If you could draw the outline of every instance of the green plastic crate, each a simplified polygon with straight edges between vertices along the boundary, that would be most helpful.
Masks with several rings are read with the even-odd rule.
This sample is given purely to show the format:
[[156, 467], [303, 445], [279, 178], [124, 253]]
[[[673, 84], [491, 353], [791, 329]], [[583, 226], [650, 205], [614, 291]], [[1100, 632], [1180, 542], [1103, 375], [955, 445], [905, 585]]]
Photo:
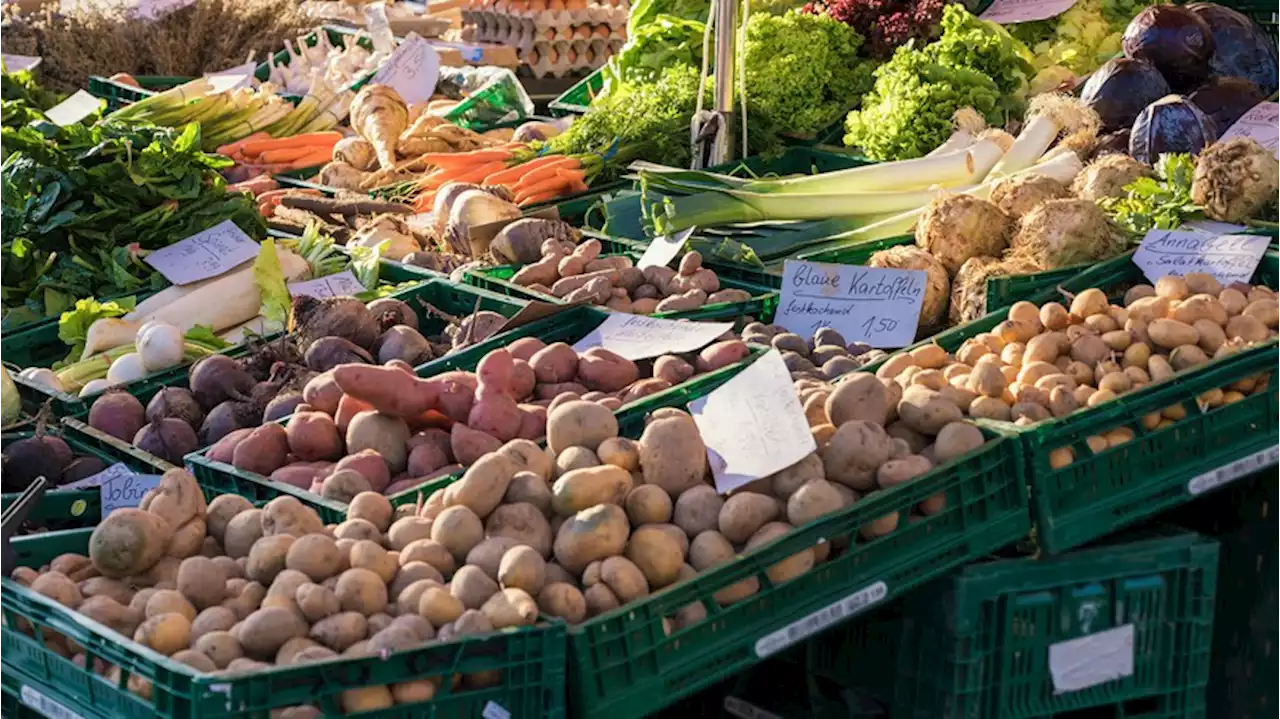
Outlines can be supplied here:
[[1277, 600], [1277, 538], [1280, 534], [1276, 511], [1280, 498], [1274, 471], [1263, 471], [1231, 487], [1182, 508], [1169, 517], [1178, 524], [1216, 539], [1221, 545], [1214, 627], [1213, 658], [1207, 695], [1208, 716], [1241, 719], [1269, 719], [1277, 715], [1277, 685], [1272, 680], [1278, 669], [1275, 640], [1280, 627], [1280, 604]]
[[[230, 676], [200, 673], [116, 633], [6, 578], [0, 581], [5, 623], [0, 633], [4, 684], [29, 686], [75, 715], [108, 719], [151, 719], [158, 716], [203, 719], [217, 717], [267, 717], [270, 709], [305, 704], [316, 706], [329, 716], [342, 715], [337, 696], [348, 689], [442, 676], [443, 686], [432, 701], [401, 706], [365, 716], [435, 718], [488, 716], [493, 703], [515, 717], [564, 717], [565, 635], [563, 624], [556, 622], [422, 647], [385, 656], [342, 658]], [[20, 538], [13, 542], [19, 565], [38, 567], [64, 552], [85, 553], [91, 529], [79, 529]], [[85, 647], [89, 667], [99, 659], [123, 669], [120, 683], [92, 674], [50, 648], [45, 640], [52, 630]], [[494, 687], [451, 689], [451, 675], [500, 670], [503, 681]], [[123, 687], [129, 675], [151, 682], [153, 696], [148, 701]], [[36, 626], [35, 637], [16, 631], [20, 619]]]
[[[1019, 434], [1025, 447], [1037, 541], [1046, 552], [1059, 553], [1130, 526], [1221, 485], [1208, 475], [1235, 461], [1248, 458], [1260, 468], [1274, 464], [1280, 423], [1277, 406], [1280, 400], [1274, 377], [1267, 388], [1233, 404], [1201, 409], [1197, 396], [1252, 376], [1274, 371], [1280, 361], [1276, 338], [1239, 353], [1177, 374], [1173, 379], [1124, 394], [1112, 401], [1022, 428], [1002, 421], [989, 424]], [[1131, 253], [1100, 264], [1060, 285], [1070, 293], [1093, 287], [1103, 288], [1116, 302], [1128, 286], [1147, 281], [1131, 260]], [[998, 311], [927, 340], [954, 352], [966, 339], [991, 330], [1007, 317]], [[1121, 427], [1133, 429], [1136, 439], [1093, 455], [1086, 439]], [[1142, 417], [1175, 406], [1181, 406], [1187, 417], [1161, 429], [1145, 430], [1141, 424]], [[1268, 251], [1252, 281], [1275, 288], [1280, 271], [1280, 258]], [[1071, 447], [1075, 461], [1055, 470], [1049, 460], [1051, 451]], [[1061, 298], [1056, 288], [1026, 299], [1038, 304]], [[863, 369], [875, 372], [878, 362]]]
[[133, 76], [140, 87], [135, 87], [106, 77], [94, 75], [89, 77], [88, 90], [92, 95], [107, 100], [107, 112], [112, 112], [137, 101], [188, 82], [195, 78], [175, 76]]
[[[988, 444], [904, 485], [870, 495], [852, 506], [815, 521], [729, 563], [569, 629], [570, 665], [570, 701], [576, 716], [616, 719], [646, 716], [790, 647], [812, 635], [1024, 536], [1029, 527], [1021, 445], [1013, 438], [988, 432]], [[764, 573], [768, 567], [814, 544], [857, 532], [862, 525], [891, 513], [902, 518], [894, 532], [870, 541], [859, 538], [851, 547], [789, 582], [775, 586]], [[759, 579], [760, 592], [731, 606], [720, 607], [712, 597], [717, 591], [751, 577]], [[708, 618], [689, 627], [668, 630], [665, 620], [689, 603], [702, 603]], [[903, 516], [926, 497], [945, 492], [948, 504], [942, 512], [910, 521]], [[634, 438], [642, 432], [645, 413], [620, 413], [620, 432]], [[670, 406], [683, 406], [686, 402], [674, 399]]]
[[[662, 318], [701, 320], [710, 320], [750, 316], [772, 315], [776, 309], [779, 295], [774, 288], [732, 277], [730, 273], [720, 274], [720, 267], [712, 261], [705, 261], [703, 266], [716, 270], [720, 277], [721, 289], [742, 289], [751, 293], [751, 298], [741, 302], [729, 302], [707, 305], [691, 310], [656, 313], [650, 316]], [[557, 304], [564, 303], [563, 299], [536, 291], [510, 281], [521, 267], [517, 265], [502, 265], [493, 267], [464, 270], [464, 280], [469, 284], [512, 296]], [[640, 260], [640, 254], [636, 252], [625, 253], [634, 261]]]
[[[1093, 716], [1121, 719], [1188, 719], [1205, 716], [1204, 691], [1208, 679], [1219, 544], [1194, 534], [1182, 534], [1102, 546], [1048, 559], [1014, 559], [975, 564], [907, 598], [892, 716], [896, 719], [1023, 719], [1077, 716], [1076, 712], [1093, 708]], [[1058, 648], [1078, 666], [1093, 664], [1113, 655], [1079, 644], [1093, 642], [1096, 648], [1131, 627], [1132, 673], [1067, 691], [1058, 691], [1050, 667], [1051, 646], [1091, 635], [1093, 639]]]
[[800, 657], [806, 670], [815, 675], [826, 677], [845, 687], [862, 691], [886, 708], [891, 704], [902, 628], [902, 600], [870, 613], [857, 622], [843, 624], [806, 642]]
[[[19, 377], [17, 373], [23, 366], [39, 366], [48, 367], [67, 356], [68, 348], [57, 336], [57, 327], [55, 323], [51, 328], [44, 328], [38, 333], [25, 334], [18, 340], [16, 349], [20, 357], [29, 358], [33, 365], [15, 365], [9, 353], [10, 338], [6, 337], [5, 360], [25, 406], [33, 412], [48, 402], [55, 416], [85, 416], [97, 394], [82, 399], [76, 395], [52, 390]], [[163, 386], [185, 386], [189, 365], [184, 364], [152, 374], [122, 386], [145, 402]], [[382, 284], [407, 285], [396, 292], [407, 292], [413, 289], [406, 283], [424, 283], [437, 276], [427, 271], [398, 263], [382, 260], [379, 265], [379, 279]], [[225, 354], [238, 358], [248, 353], [247, 345], [241, 344], [220, 351]]]
[[[50, 432], [62, 437], [77, 456], [96, 456], [110, 466], [117, 463], [123, 463], [134, 471], [145, 474], [160, 474], [174, 466], [157, 457], [99, 431], [76, 419], [64, 418], [61, 424]], [[101, 514], [101, 497], [98, 489], [60, 490], [51, 488], [47, 490], [38, 505], [32, 509], [27, 521], [34, 526], [53, 530], [79, 528], [96, 524]], [[34, 436], [34, 430], [0, 434], [0, 446], [7, 446], [11, 443]], [[20, 497], [19, 493], [0, 494], [0, 507], [6, 508]]]
[[581, 115], [586, 113], [595, 95], [599, 93], [604, 84], [604, 69], [603, 65], [585, 77], [548, 104], [548, 109], [554, 117], [563, 117], [571, 115]]
[[[69, 349], [58, 337], [59, 315], [36, 322], [27, 324], [8, 332], [4, 332], [4, 353], [3, 358], [6, 364], [19, 367], [49, 367], [67, 357]], [[104, 299], [115, 300], [134, 297], [139, 303], [155, 292], [146, 288], [138, 292], [113, 296]]]

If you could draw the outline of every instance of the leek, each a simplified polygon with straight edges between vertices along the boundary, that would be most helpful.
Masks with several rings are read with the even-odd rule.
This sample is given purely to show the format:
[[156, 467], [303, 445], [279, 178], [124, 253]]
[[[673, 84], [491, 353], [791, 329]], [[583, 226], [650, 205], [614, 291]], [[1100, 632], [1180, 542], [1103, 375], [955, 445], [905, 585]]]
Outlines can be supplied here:
[[1042, 159], [1058, 136], [1079, 133], [1096, 136], [1100, 123], [1097, 113], [1076, 98], [1054, 94], [1045, 94], [1033, 99], [1027, 113], [1026, 123], [1008, 151], [991, 171], [992, 177], [1004, 177], [1025, 169]]
[[764, 180], [747, 183], [740, 189], [768, 193], [848, 192], [913, 190], [934, 187], [950, 187], [976, 184], [982, 181], [1000, 159], [1003, 152], [997, 143], [991, 140], [982, 140], [969, 147], [943, 154], [901, 161], [869, 165], [827, 173], [774, 181]]

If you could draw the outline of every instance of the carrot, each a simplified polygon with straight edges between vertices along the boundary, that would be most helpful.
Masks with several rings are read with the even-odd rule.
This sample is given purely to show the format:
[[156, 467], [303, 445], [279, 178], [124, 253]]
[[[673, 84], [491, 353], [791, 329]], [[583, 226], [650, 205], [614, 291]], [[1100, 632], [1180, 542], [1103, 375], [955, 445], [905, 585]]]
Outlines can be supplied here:
[[421, 160], [426, 163], [442, 167], [456, 167], [464, 165], [473, 166], [482, 163], [500, 162], [504, 163], [512, 158], [510, 150], [502, 149], [486, 149], [460, 153], [428, 153], [422, 156]]
[[304, 146], [302, 147], [280, 148], [267, 150], [263, 152], [258, 156], [262, 161], [271, 163], [278, 162], [282, 162], [291, 163], [314, 152], [314, 148]]
[[265, 132], [259, 131], [237, 141], [223, 145], [217, 148], [216, 153], [229, 156], [234, 152], [238, 152], [242, 148], [244, 144], [258, 140], [270, 138], [270, 135]]
[[525, 207], [556, 199], [563, 193], [559, 190], [552, 190], [527, 196], [517, 202], [518, 207]]
[[468, 171], [454, 178], [453, 181], [458, 182], [480, 182], [488, 176], [498, 170], [501, 170], [505, 165], [501, 162], [495, 162], [468, 169]]
[[579, 169], [558, 169], [556, 172], [556, 176], [571, 181], [585, 181], [585, 170]]
[[553, 191], [558, 193], [564, 190], [570, 183], [567, 179], [556, 176], [554, 176], [539, 183], [519, 188], [516, 195], [515, 200], [517, 204], [523, 204], [523, 201], [529, 197], [542, 194]]
[[436, 195], [436, 191], [429, 191], [421, 194], [417, 197], [413, 204], [413, 208], [417, 213], [430, 212], [433, 208]]
[[313, 133], [305, 133], [284, 138], [261, 139], [243, 145], [243, 149], [246, 154], [255, 155], [270, 150], [300, 147], [312, 147], [325, 146], [332, 148], [342, 137], [341, 133], [335, 132], [317, 132]]
[[328, 148], [316, 148], [309, 153], [298, 158], [288, 163], [291, 169], [300, 169], [317, 165], [324, 164], [330, 160], [332, 155], [332, 150]]
[[516, 187], [520, 189], [537, 184], [542, 181], [556, 176], [556, 172], [561, 169], [577, 169], [581, 167], [581, 162], [575, 158], [567, 157], [560, 160], [535, 169], [526, 174], [516, 183]]
[[422, 177], [418, 182], [418, 187], [424, 189], [429, 189], [436, 188], [446, 182], [451, 181], [472, 169], [468, 166], [461, 167], [441, 168]]
[[518, 180], [530, 171], [565, 158], [563, 155], [549, 155], [543, 157], [539, 157], [522, 164], [511, 167], [492, 174], [483, 181], [485, 185], [504, 185], [509, 182]]

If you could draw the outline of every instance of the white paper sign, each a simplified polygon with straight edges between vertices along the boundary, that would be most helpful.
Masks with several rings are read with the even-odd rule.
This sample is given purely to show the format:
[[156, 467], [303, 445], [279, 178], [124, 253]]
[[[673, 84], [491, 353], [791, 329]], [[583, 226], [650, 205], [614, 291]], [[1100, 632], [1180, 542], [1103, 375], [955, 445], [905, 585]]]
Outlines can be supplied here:
[[627, 359], [636, 360], [655, 357], [668, 353], [683, 353], [700, 349], [716, 339], [732, 328], [733, 322], [694, 322], [658, 318], [614, 312], [586, 336], [572, 346], [575, 351], [581, 353], [593, 347], [603, 347]]
[[58, 489], [83, 489], [101, 486], [108, 482], [136, 474], [123, 463], [116, 463], [98, 473], [77, 481], [61, 485]]
[[63, 128], [78, 123], [101, 108], [100, 99], [84, 90], [79, 90], [62, 102], [45, 112], [49, 120]]
[[980, 15], [980, 19], [1004, 25], [1041, 20], [1057, 16], [1067, 11], [1075, 4], [1076, 0], [996, 0]]
[[1133, 675], [1134, 671], [1134, 648], [1135, 628], [1133, 624], [1126, 625], [1070, 640], [1052, 644], [1049, 648], [1049, 666], [1053, 685], [1056, 693], [1074, 692]]
[[482, 715], [483, 719], [511, 719], [511, 713], [500, 705], [493, 701], [488, 701], [482, 711]]
[[35, 56], [28, 56], [4, 53], [0, 53], [0, 58], [3, 62], [5, 71], [12, 73], [24, 70], [31, 70], [38, 66], [41, 62], [42, 58]]
[[849, 342], [863, 342], [877, 348], [901, 348], [914, 342], [928, 275], [922, 271], [818, 263], [789, 260], [785, 262], [780, 303], [774, 322], [803, 337], [809, 337], [820, 327], [833, 327]]
[[260, 246], [230, 220], [225, 220], [219, 224], [174, 244], [152, 252], [145, 257], [145, 261], [175, 285], [187, 284], [219, 275], [257, 257]]
[[120, 508], [133, 508], [137, 507], [146, 493], [158, 486], [161, 479], [161, 475], [144, 475], [131, 473], [127, 477], [114, 477], [101, 485], [101, 515], [104, 519], [114, 510]]
[[1170, 275], [1183, 275], [1194, 272], [1209, 273], [1224, 284], [1249, 281], [1271, 240], [1266, 236], [1232, 235], [1209, 236], [1193, 231], [1153, 230], [1147, 233], [1133, 257], [1133, 261], [1153, 283], [1162, 277]]
[[242, 65], [214, 73], [209, 74], [205, 76], [212, 86], [211, 92], [215, 93], [250, 86], [252, 77], [257, 67], [257, 63], [251, 61]]
[[1227, 140], [1236, 137], [1250, 137], [1273, 152], [1280, 159], [1280, 104], [1273, 102], [1262, 102], [1247, 112], [1221, 136], [1220, 140]]
[[652, 266], [667, 266], [680, 252], [688, 238], [692, 236], [696, 228], [689, 228], [674, 235], [666, 235], [655, 237], [646, 249], [635, 267], [642, 269]]
[[687, 405], [705, 443], [717, 491], [722, 494], [793, 465], [818, 449], [787, 367], [778, 351], [770, 350], [723, 385]]
[[365, 288], [350, 270], [345, 271], [316, 279], [291, 283], [286, 286], [292, 298], [305, 295], [320, 299], [335, 297], [351, 296], [363, 292]]
[[410, 33], [373, 77], [371, 83], [387, 85], [395, 90], [406, 103], [417, 103], [429, 101], [439, 80], [440, 61], [438, 52], [416, 33]]

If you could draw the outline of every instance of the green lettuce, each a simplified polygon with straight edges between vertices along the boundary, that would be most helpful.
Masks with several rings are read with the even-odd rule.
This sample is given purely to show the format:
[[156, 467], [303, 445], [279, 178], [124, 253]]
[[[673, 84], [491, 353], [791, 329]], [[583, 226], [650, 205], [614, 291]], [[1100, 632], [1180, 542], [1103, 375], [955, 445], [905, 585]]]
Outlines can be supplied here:
[[69, 355], [73, 360], [79, 359], [86, 345], [87, 333], [91, 325], [99, 319], [122, 317], [136, 308], [136, 298], [131, 296], [108, 301], [99, 301], [93, 298], [78, 300], [73, 309], [62, 313], [58, 325], [58, 338], [72, 348]]

